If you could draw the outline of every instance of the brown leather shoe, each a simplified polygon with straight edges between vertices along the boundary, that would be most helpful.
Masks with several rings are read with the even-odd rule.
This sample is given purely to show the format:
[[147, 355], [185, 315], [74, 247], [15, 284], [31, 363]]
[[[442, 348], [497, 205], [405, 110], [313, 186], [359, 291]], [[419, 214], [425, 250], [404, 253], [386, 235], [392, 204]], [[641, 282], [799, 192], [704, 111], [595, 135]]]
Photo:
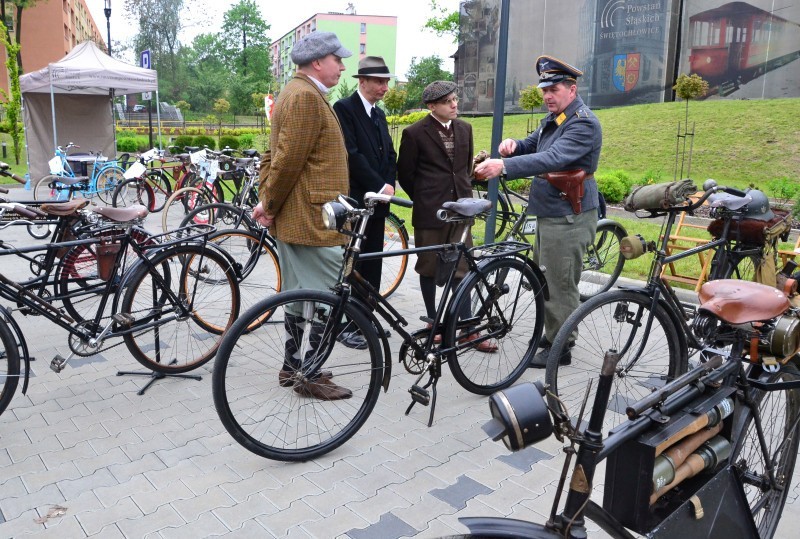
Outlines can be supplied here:
[[[434, 337], [434, 344], [441, 344], [442, 339], [441, 334], [436, 334]], [[426, 323], [426, 329], [430, 330], [433, 327], [431, 323]]]
[[[281, 370], [279, 373], [279, 383], [281, 387], [289, 387], [295, 385], [295, 371]], [[332, 371], [321, 371], [320, 376], [320, 380], [330, 380], [333, 376]]]
[[304, 381], [295, 384], [293, 389], [298, 395], [309, 398], [328, 401], [347, 399], [352, 398], [352, 392], [348, 389], [337, 385], [329, 380], [321, 380], [312, 382]]
[[[498, 346], [494, 340], [488, 339], [479, 343], [473, 347], [477, 351], [485, 353], [493, 353], [498, 350]], [[464, 344], [478, 339], [481, 333], [473, 333], [459, 339], [459, 344]]]

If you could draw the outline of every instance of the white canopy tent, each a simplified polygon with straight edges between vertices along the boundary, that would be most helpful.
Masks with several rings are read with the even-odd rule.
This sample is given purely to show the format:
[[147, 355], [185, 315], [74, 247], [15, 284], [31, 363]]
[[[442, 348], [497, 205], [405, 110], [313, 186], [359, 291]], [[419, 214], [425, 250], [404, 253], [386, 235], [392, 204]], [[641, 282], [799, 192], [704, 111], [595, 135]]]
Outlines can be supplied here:
[[[47, 162], [53, 157], [56, 147], [71, 141], [81, 146], [83, 150], [98, 150], [108, 156], [116, 156], [115, 124], [110, 100], [116, 95], [153, 91], [158, 104], [158, 84], [156, 71], [133, 66], [108, 56], [90, 40], [77, 46], [61, 60], [39, 70], [19, 77], [23, 100], [25, 133], [28, 153], [28, 167], [33, 180], [50, 173]], [[160, 134], [160, 114], [158, 124]]]

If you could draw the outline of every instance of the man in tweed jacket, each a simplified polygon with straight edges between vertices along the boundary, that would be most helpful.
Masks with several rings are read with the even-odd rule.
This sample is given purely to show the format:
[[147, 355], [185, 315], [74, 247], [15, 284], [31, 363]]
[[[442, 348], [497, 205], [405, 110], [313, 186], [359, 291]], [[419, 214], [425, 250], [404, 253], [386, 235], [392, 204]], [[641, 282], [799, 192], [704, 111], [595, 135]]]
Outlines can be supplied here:
[[[337, 282], [342, 260], [341, 244], [345, 238], [341, 234], [325, 229], [322, 220], [322, 205], [349, 191], [347, 152], [338, 120], [326, 98], [327, 91], [338, 83], [341, 73], [345, 68], [341, 58], [352, 56], [332, 32], [314, 32], [296, 43], [291, 52], [292, 61], [298, 65], [297, 73], [280, 93], [273, 113], [269, 153], [262, 162], [259, 191], [260, 204], [254, 209], [254, 217], [263, 225], [268, 227], [276, 240], [282, 275], [282, 290], [305, 289], [327, 290]], [[291, 387], [301, 396], [326, 400], [346, 399], [352, 396], [351, 391], [332, 382], [330, 374], [322, 371], [312, 381], [294, 373], [302, 367], [303, 358], [299, 356], [304, 330], [309, 341], [318, 343], [325, 325], [310, 319], [313, 313], [304, 313], [302, 303], [285, 307], [285, 360], [279, 376], [280, 386]], [[362, 349], [367, 347], [363, 336], [343, 332], [339, 340], [349, 347]]]

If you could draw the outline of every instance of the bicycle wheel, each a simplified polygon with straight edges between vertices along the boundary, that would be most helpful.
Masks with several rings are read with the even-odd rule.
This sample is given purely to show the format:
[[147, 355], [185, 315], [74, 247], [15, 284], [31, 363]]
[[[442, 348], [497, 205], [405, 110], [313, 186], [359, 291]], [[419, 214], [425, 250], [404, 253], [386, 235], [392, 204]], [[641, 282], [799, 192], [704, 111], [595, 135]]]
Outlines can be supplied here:
[[[372, 325], [365, 315], [352, 304], [341, 305], [341, 298], [329, 292], [306, 290], [293, 290], [262, 300], [240, 317], [223, 338], [213, 369], [212, 390], [216, 410], [225, 428], [239, 444], [259, 456], [282, 461], [305, 461], [325, 454], [340, 446], [357, 432], [369, 416], [378, 398], [383, 372], [381, 348]], [[309, 383], [306, 374], [350, 390], [352, 395], [338, 400], [325, 400], [308, 396], [303, 392]], [[346, 331], [360, 331], [369, 345], [363, 350], [350, 349], [337, 341], [337, 336]], [[268, 321], [252, 331], [247, 330], [254, 322], [266, 317]], [[338, 321], [330, 314], [343, 311]]]
[[[555, 398], [548, 393], [549, 404], [557, 409], [561, 400], [575, 419], [587, 390], [587, 381], [595, 380], [589, 393], [585, 418], [589, 417], [597, 385], [596, 381], [606, 352], [613, 349], [622, 354], [615, 373], [612, 392], [605, 418], [604, 432], [628, 418], [624, 413], [627, 406], [644, 397], [686, 371], [688, 360], [685, 339], [662, 304], [651, 310], [652, 298], [642, 293], [624, 290], [613, 290], [590, 299], [573, 312], [558, 332], [550, 350], [546, 372], [546, 382]], [[571, 354], [571, 363], [560, 364], [559, 359], [566, 363], [567, 354]]]
[[[512, 214], [513, 209], [502, 192], [498, 192], [498, 199], [496, 205], [495, 230], [494, 241], [500, 241], [514, 216]], [[486, 221], [482, 221], [484, 226], [480, 227], [473, 226], [473, 240], [476, 245], [485, 243], [485, 228]], [[485, 186], [473, 182], [473, 187], [482, 199], [488, 200], [489, 195]]]
[[74, 195], [66, 185], [57, 182], [58, 176], [48, 175], [36, 181], [33, 187], [33, 194], [34, 200], [46, 202], [53, 201], [63, 201], [70, 200]]
[[20, 364], [19, 351], [13, 336], [5, 321], [0, 319], [0, 416], [4, 412], [13, 397], [19, 381], [20, 373]]
[[[210, 196], [205, 190], [194, 187], [187, 187], [174, 191], [166, 202], [162, 214], [162, 229], [166, 233], [177, 228], [187, 213], [199, 206], [210, 204], [212, 201]], [[195, 217], [195, 223], [208, 224], [213, 217], [200, 215]]]
[[52, 224], [46, 223], [36, 223], [34, 224], [30, 224], [26, 226], [27, 231], [29, 235], [36, 239], [44, 239], [48, 237], [56, 227]]
[[[760, 255], [753, 254], [754, 247], [745, 249], [750, 252], [745, 253], [735, 250], [731, 251], [727, 260], [730, 262], [726, 265], [723, 278], [728, 278], [754, 282], [756, 281], [756, 272], [762, 262], [760, 257], [764, 255], [762, 250]], [[775, 251], [772, 256], [776, 256]]]
[[154, 203], [152, 207], [148, 206], [151, 212], [158, 212], [162, 210], [172, 193], [171, 185], [167, 176], [162, 170], [149, 170], [145, 176], [145, 181], [152, 190], [154, 197]]
[[595, 237], [594, 243], [589, 246], [584, 257], [579, 289], [581, 301], [585, 301], [592, 297], [609, 290], [615, 283], [622, 271], [625, 260], [620, 250], [620, 241], [626, 234], [626, 230], [616, 223], [604, 223], [598, 225]]
[[[458, 346], [458, 350], [448, 358], [448, 365], [458, 383], [468, 391], [476, 394], [487, 395], [509, 386], [524, 373], [541, 337], [544, 321], [543, 315], [544, 303], [542, 285], [526, 261], [518, 257], [504, 257], [490, 260], [481, 264], [476, 272], [469, 273], [458, 288], [449, 311], [461, 316], [449, 315], [445, 326], [443, 340], [443, 347]], [[489, 336], [489, 343], [496, 343], [498, 350], [494, 353], [483, 352], [471, 345], [474, 339]]]
[[142, 265], [126, 282], [126, 290], [119, 312], [131, 314], [134, 319], [131, 332], [124, 334], [124, 342], [134, 358], [148, 369], [163, 373], [181, 373], [197, 368], [211, 359], [216, 352], [223, 332], [233, 323], [239, 313], [239, 288], [228, 259], [214, 249], [198, 244], [183, 244], [168, 248], [155, 254], [152, 259], [152, 268]]
[[124, 181], [117, 186], [112, 198], [112, 207], [128, 207], [134, 205], [143, 205], [151, 211], [155, 203], [153, 189], [141, 178], [132, 178]]
[[[397, 256], [387, 257], [382, 260], [381, 280], [380, 293], [382, 297], [387, 298], [398, 288], [404, 277], [407, 268], [408, 260], [408, 255], [399, 255]], [[389, 213], [385, 220], [384, 235], [384, 252], [408, 249], [409, 241], [408, 233], [404, 225], [404, 221], [393, 213]]]
[[[743, 407], [744, 414], [736, 420], [732, 437], [733, 446], [730, 462], [739, 467], [745, 493], [761, 538], [771, 538], [775, 533], [787, 498], [789, 494], [800, 442], [800, 426], [797, 421], [800, 416], [800, 390], [765, 391], [752, 389], [752, 395], [761, 421], [768, 454], [766, 458], [761, 448], [757, 431], [754, 411]], [[800, 378], [800, 373], [795, 364], [790, 362], [777, 373], [763, 373], [759, 380], [769, 383], [793, 381]], [[771, 465], [778, 489], [772, 487], [769, 480], [768, 469]]]
[[103, 204], [111, 205], [113, 201], [113, 195], [118, 185], [125, 181], [124, 172], [119, 166], [107, 166], [100, 171], [96, 178], [95, 186], [98, 197]]
[[[259, 234], [244, 230], [236, 230], [226, 229], [217, 232], [209, 236], [208, 240], [229, 254], [236, 264], [240, 278], [239, 282], [240, 290], [247, 290], [240, 296], [240, 311], [244, 312], [259, 301], [281, 291], [281, 276], [277, 254], [267, 240], [261, 238]], [[252, 330], [263, 322], [263, 318], [254, 320], [252, 326], [247, 329]]]
[[252, 218], [248, 210], [244, 208], [235, 206], [229, 203], [218, 203], [214, 203], [198, 206], [186, 213], [179, 225], [180, 228], [194, 223], [214, 225], [219, 230], [241, 230], [250, 231], [260, 235], [261, 228]]

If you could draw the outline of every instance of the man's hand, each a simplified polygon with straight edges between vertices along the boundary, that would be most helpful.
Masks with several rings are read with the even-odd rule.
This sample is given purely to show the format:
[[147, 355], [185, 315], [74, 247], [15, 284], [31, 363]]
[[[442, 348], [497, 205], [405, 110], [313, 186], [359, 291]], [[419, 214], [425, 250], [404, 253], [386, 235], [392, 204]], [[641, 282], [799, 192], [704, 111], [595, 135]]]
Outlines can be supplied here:
[[502, 159], [488, 159], [476, 166], [474, 170], [474, 175], [477, 180], [484, 180], [499, 176], [502, 172], [504, 166]]
[[385, 184], [383, 188], [381, 189], [379, 194], [385, 194], [390, 196], [394, 196], [395, 195], [395, 191], [394, 187], [389, 184]]
[[273, 224], [274, 220], [274, 215], [269, 215], [264, 211], [263, 206], [260, 201], [259, 204], [254, 208], [253, 215], [254, 220], [263, 226], [269, 228]]
[[508, 138], [502, 141], [499, 145], [498, 150], [501, 156], [506, 157], [512, 155], [516, 150], [517, 144], [516, 140]]

